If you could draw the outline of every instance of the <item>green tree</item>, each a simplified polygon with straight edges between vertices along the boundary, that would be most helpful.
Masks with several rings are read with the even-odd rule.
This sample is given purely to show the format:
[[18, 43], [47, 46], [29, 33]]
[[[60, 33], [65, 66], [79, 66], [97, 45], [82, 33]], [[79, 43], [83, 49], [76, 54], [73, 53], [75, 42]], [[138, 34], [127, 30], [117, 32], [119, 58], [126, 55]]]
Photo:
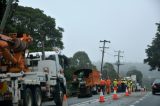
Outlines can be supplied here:
[[16, 33], [20, 34], [25, 33], [30, 34], [33, 38], [33, 43], [31, 47], [30, 48], [31, 51], [41, 51], [41, 42], [42, 40], [45, 41], [45, 50], [51, 50], [54, 48], [52, 47], [57, 47], [61, 49], [63, 49], [62, 34], [64, 31], [64, 29], [60, 27], [56, 28], [56, 26], [55, 19], [51, 17], [44, 14], [42, 10], [38, 9], [34, 9], [30, 7], [17, 6], [15, 13], [13, 15], [10, 20], [9, 19], [6, 28], [6, 33], [16, 32]]
[[143, 73], [142, 75], [141, 71], [134, 69], [135, 70], [131, 70], [126, 73], [127, 76], [136, 75], [137, 81], [140, 85], [142, 85]]
[[73, 55], [72, 62], [71, 61], [72, 66], [76, 67], [77, 69], [82, 68], [92, 68], [92, 65], [90, 60], [87, 54], [88, 53], [86, 53], [83, 51], [79, 51], [77, 52]]
[[117, 74], [115, 70], [113, 65], [111, 63], [107, 63], [107, 61], [104, 65], [102, 73], [102, 78], [106, 79], [108, 75], [110, 79], [113, 80], [117, 78]]
[[145, 51], [147, 55], [147, 57], [148, 58], [144, 59], [144, 63], [148, 63], [146, 64], [150, 65], [151, 69], [150, 67], [150, 71], [157, 69], [158, 69], [159, 72], [160, 70], [160, 23], [155, 24], [158, 26], [156, 35], [154, 39], [153, 40], [151, 45], [148, 45], [148, 47]]
[[74, 67], [69, 67], [71, 68], [66, 68], [66, 70], [64, 72], [67, 82], [71, 82], [73, 79], [73, 74], [76, 70], [76, 68]]

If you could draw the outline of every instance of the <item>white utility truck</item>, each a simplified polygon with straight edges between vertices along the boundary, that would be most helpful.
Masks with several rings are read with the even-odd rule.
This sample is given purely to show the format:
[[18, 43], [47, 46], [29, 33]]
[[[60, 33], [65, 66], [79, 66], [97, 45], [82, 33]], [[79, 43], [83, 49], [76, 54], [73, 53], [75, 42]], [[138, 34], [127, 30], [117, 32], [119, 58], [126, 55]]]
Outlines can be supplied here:
[[0, 106], [18, 105], [25, 106], [41, 106], [43, 100], [44, 101], [54, 100], [56, 106], [62, 106], [63, 100], [63, 96], [66, 92], [66, 84], [65, 80], [64, 75], [61, 75], [61, 70], [63, 70], [60, 64], [59, 56], [57, 52], [51, 51], [45, 52], [46, 56], [47, 57], [43, 60], [41, 59], [42, 55], [38, 52], [34, 53], [28, 53], [25, 57], [25, 51], [28, 46], [28, 42], [27, 37], [29, 38], [29, 36], [25, 35], [24, 34], [22, 38], [11, 38], [4, 35], [0, 34]]

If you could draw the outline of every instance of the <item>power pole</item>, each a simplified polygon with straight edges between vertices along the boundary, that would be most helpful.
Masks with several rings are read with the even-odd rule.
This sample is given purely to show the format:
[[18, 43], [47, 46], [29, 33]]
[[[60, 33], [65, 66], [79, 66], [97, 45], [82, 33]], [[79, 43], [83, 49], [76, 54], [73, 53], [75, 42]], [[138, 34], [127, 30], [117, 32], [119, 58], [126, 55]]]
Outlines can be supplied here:
[[14, 0], [8, 0], [7, 3], [6, 9], [3, 16], [0, 26], [0, 34], [2, 34], [5, 26], [8, 18], [11, 10], [11, 6]]
[[104, 50], [105, 48], [109, 48], [110, 47], [105, 47], [105, 43], [107, 42], [110, 43], [110, 41], [105, 40], [101, 41], [100, 39], [100, 42], [103, 42], [103, 47], [99, 47], [102, 48], [102, 55], [101, 68], [101, 79], [102, 77], [103, 65], [104, 54]]
[[114, 52], [118, 52], [118, 55], [114, 55], [118, 57], [117, 63], [116, 64], [118, 69], [117, 72], [118, 76], [116, 77], [119, 78], [119, 69], [120, 65], [124, 65], [120, 63], [120, 57], [124, 57], [119, 54], [123, 53], [123, 51], [119, 51], [121, 50], [117, 51]]

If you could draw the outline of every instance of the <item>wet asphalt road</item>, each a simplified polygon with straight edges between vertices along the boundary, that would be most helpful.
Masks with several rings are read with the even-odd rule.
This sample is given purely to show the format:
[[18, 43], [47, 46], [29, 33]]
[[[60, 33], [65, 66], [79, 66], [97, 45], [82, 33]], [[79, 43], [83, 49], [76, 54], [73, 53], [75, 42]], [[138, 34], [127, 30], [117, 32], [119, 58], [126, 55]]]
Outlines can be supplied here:
[[[160, 95], [153, 95], [149, 92], [136, 92], [138, 93], [133, 93], [129, 96], [127, 97], [123, 94], [125, 93], [118, 93], [118, 97], [120, 97], [116, 100], [113, 100], [112, 98], [112, 94], [110, 95], [105, 95], [105, 102], [101, 103], [100, 101], [99, 103], [99, 95], [95, 95], [89, 98], [78, 98], [76, 97], [68, 98], [67, 104], [69, 105], [67, 106], [107, 106], [105, 105], [109, 106], [160, 106], [160, 102], [159, 105], [156, 105], [159, 103], [156, 102], [157, 104], [153, 105], [150, 105], [146, 102], [149, 102], [150, 99], [155, 99], [156, 101], [159, 100], [158, 102], [160, 101]], [[44, 103], [43, 104], [42, 106], [55, 106], [54, 102], [53, 101]], [[144, 104], [140, 104], [142, 103], [141, 102], [143, 103], [144, 100]]]

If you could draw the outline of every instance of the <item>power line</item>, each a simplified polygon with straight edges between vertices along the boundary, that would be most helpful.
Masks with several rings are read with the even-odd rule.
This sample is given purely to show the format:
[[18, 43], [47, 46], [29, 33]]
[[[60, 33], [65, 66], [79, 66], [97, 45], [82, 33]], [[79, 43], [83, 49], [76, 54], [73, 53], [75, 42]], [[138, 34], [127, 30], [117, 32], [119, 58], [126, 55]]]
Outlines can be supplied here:
[[113, 56], [114, 58], [114, 55], [109, 53], [106, 53], [110, 56]]
[[104, 53], [105, 51], [104, 50], [105, 48], [109, 48], [110, 47], [105, 47], [105, 43], [108, 43], [106, 42], [110, 43], [110, 41], [104, 40], [102, 41], [100, 40], [101, 43], [103, 43], [103, 47], [99, 47], [103, 49], [102, 52], [102, 56], [101, 69], [101, 73], [102, 75], [103, 65]]

